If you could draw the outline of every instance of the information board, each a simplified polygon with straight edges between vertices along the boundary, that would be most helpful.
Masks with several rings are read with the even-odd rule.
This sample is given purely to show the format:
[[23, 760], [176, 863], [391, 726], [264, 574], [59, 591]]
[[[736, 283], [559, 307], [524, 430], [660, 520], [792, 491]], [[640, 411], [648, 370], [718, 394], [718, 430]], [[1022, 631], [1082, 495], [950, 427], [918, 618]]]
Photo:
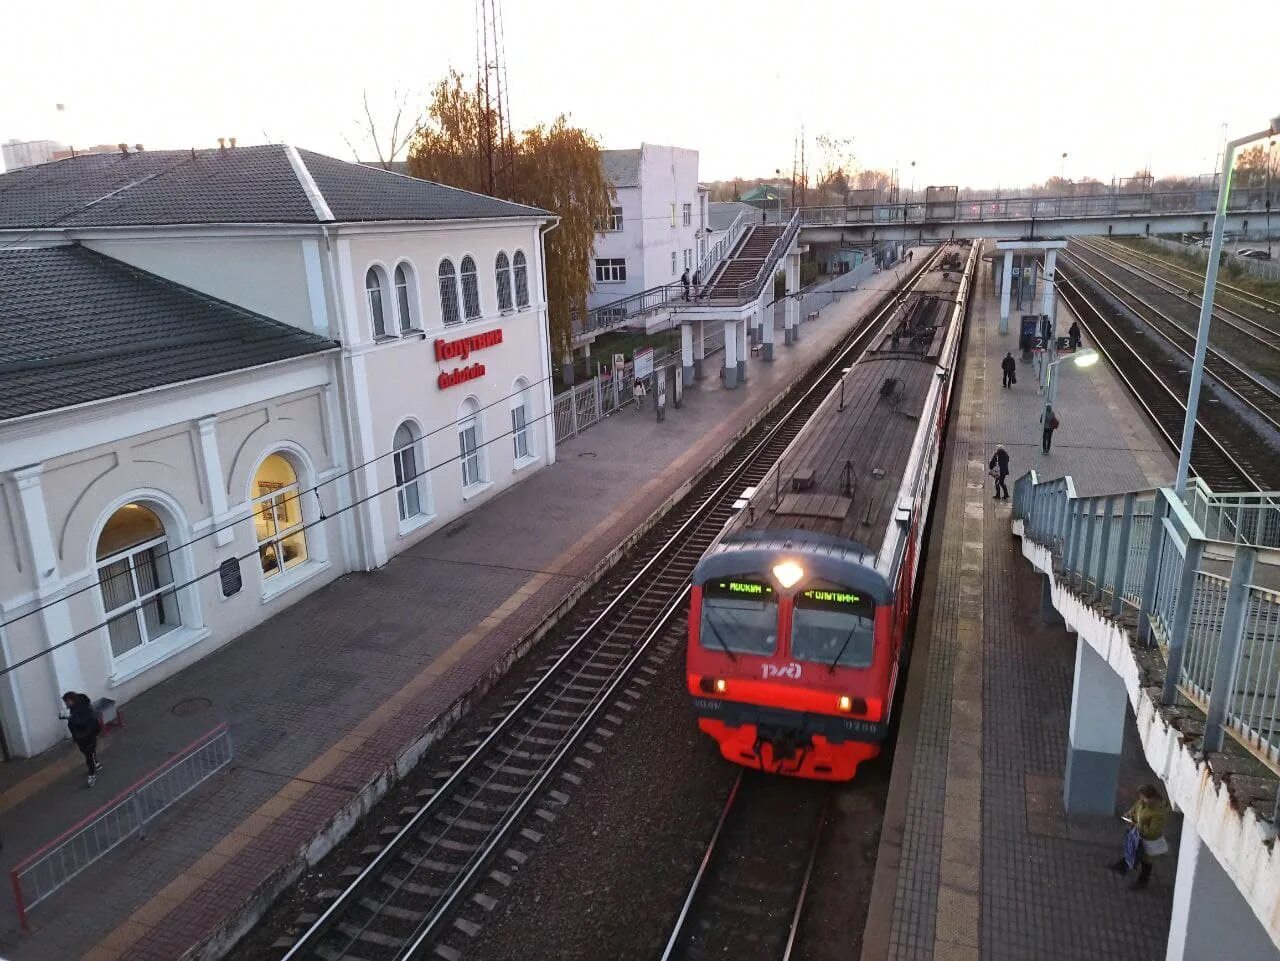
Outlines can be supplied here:
[[654, 357], [653, 348], [643, 348], [635, 352], [633, 360], [634, 364], [634, 377], [637, 379], [645, 379], [651, 377], [653, 373]]

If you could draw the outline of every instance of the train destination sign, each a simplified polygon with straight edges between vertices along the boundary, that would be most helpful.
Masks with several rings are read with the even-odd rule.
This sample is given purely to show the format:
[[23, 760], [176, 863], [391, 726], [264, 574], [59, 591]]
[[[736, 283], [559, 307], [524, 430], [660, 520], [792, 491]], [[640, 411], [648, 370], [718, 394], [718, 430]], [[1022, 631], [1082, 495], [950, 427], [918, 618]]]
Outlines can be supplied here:
[[809, 600], [827, 603], [855, 605], [861, 604], [862, 600], [860, 596], [846, 592], [814, 589], [802, 592], [801, 596]]
[[[467, 361], [470, 357], [471, 352], [498, 345], [503, 342], [503, 329], [496, 329], [452, 340], [436, 339], [433, 344], [436, 361], [442, 364], [451, 360]], [[437, 379], [438, 388], [445, 389], [484, 376], [486, 372], [485, 364], [477, 362], [464, 367], [456, 367], [451, 371], [441, 371]]]
[[753, 582], [727, 581], [716, 582], [715, 587], [732, 594], [738, 594], [760, 596], [769, 596], [773, 594], [771, 586]]

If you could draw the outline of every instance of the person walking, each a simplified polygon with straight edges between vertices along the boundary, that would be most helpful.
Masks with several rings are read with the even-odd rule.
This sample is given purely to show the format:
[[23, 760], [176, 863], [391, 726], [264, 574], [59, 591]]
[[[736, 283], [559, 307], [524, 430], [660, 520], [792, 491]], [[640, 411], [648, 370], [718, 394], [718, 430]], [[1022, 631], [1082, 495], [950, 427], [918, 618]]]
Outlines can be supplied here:
[[1153, 860], [1168, 853], [1168, 843], [1164, 836], [1165, 825], [1169, 809], [1158, 788], [1148, 783], [1139, 788], [1136, 801], [1123, 816], [1123, 820], [1131, 825], [1125, 836], [1123, 856], [1107, 866], [1117, 873], [1123, 875], [1136, 867], [1139, 873], [1129, 886], [1131, 890], [1140, 890], [1148, 885], [1153, 868]]
[[1016, 382], [1016, 362], [1011, 352], [1007, 352], [1006, 357], [1002, 360], [1001, 365], [1003, 376], [1003, 387], [1007, 389], [1012, 387]]
[[642, 379], [636, 378], [633, 384], [633, 395], [637, 410], [642, 410], [646, 394], [644, 382]]
[[84, 756], [87, 769], [87, 785], [92, 787], [95, 783], [102, 766], [98, 761], [96, 752], [98, 736], [101, 732], [101, 725], [89, 697], [85, 694], [68, 691], [61, 697], [68, 710], [68, 728], [72, 738]]
[[1043, 427], [1042, 436], [1042, 449], [1043, 453], [1047, 454], [1051, 451], [1052, 437], [1053, 433], [1060, 425], [1059, 419], [1051, 406], [1046, 406], [1041, 419]]
[[1009, 455], [1003, 446], [998, 446], [989, 463], [989, 472], [995, 481], [995, 493], [993, 499], [1009, 499], [1009, 493], [1005, 481], [1009, 473]]
[[683, 287], [683, 298], [687, 303], [690, 299], [690, 275], [689, 270], [686, 266], [681, 276], [680, 281]]
[[1081, 342], [1081, 333], [1078, 321], [1073, 321], [1069, 329], [1069, 342], [1070, 348], [1073, 352], [1078, 349]]

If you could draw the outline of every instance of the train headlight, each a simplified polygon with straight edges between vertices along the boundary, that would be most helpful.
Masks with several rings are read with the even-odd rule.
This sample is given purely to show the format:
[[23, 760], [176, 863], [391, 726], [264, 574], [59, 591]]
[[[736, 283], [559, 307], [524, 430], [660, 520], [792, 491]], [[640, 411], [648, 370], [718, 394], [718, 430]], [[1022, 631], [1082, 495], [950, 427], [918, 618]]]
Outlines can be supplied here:
[[727, 683], [725, 679], [703, 676], [699, 681], [699, 688], [702, 692], [707, 693], [724, 694], [727, 689]]
[[840, 711], [847, 712], [851, 711], [852, 707], [852, 699], [846, 695], [839, 696], [838, 704], [838, 708]]
[[721, 678], [717, 678], [714, 682], [714, 689], [717, 694], [724, 694], [727, 690], [727, 683], [725, 679]]
[[801, 580], [804, 576], [804, 570], [794, 561], [787, 560], [775, 565], [772, 570], [775, 577], [784, 589], [789, 589]]
[[838, 699], [837, 706], [839, 711], [847, 713], [866, 714], [868, 710], [868, 706], [866, 700], [860, 697], [854, 698], [847, 695], [841, 695]]

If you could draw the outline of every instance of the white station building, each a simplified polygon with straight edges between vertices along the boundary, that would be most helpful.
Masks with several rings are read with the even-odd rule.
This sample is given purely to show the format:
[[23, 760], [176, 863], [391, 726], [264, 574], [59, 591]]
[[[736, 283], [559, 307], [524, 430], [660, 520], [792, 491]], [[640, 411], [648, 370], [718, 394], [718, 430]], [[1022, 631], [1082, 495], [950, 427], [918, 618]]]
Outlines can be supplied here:
[[0, 175], [0, 657], [0, 731], [6, 756], [30, 756], [64, 737], [58, 698], [67, 689], [123, 703], [345, 572], [370, 569], [554, 459], [542, 232], [555, 218], [542, 211], [284, 145], [83, 156]]

